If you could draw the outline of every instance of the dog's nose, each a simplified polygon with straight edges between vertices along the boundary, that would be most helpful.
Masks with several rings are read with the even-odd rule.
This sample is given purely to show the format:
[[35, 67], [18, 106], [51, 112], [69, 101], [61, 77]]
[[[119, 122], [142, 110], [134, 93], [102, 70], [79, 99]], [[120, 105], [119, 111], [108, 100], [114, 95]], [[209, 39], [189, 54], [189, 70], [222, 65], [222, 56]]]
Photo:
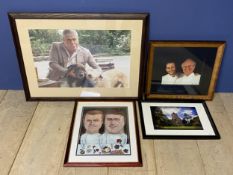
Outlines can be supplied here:
[[80, 77], [78, 78], [84, 78], [85, 76], [85, 74], [84, 73], [80, 73], [78, 76]]
[[87, 75], [88, 78], [92, 78], [92, 75], [90, 74]]

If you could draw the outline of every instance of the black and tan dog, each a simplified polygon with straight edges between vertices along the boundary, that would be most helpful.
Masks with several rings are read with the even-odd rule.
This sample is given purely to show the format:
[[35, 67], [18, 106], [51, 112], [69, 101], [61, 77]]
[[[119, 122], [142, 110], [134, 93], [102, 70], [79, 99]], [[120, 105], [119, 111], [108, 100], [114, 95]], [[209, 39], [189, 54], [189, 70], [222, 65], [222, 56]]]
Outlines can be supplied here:
[[68, 70], [66, 74], [66, 80], [69, 87], [94, 87], [94, 83], [90, 80], [87, 77], [87, 75], [84, 65], [80, 64], [73, 64], [75, 65], [70, 65], [68, 68]]

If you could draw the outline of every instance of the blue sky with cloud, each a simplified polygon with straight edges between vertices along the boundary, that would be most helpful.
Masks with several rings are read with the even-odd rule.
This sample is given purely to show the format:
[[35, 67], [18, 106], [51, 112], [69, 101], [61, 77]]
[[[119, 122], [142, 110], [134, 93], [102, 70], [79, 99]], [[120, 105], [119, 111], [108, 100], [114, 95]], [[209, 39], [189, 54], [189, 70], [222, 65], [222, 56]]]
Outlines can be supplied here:
[[163, 114], [167, 116], [167, 118], [170, 118], [171, 120], [171, 115], [172, 113], [176, 113], [180, 118], [184, 118], [184, 114], [187, 114], [193, 117], [196, 116], [197, 116], [197, 112], [195, 108], [193, 107], [160, 107], [161, 111], [162, 109]]

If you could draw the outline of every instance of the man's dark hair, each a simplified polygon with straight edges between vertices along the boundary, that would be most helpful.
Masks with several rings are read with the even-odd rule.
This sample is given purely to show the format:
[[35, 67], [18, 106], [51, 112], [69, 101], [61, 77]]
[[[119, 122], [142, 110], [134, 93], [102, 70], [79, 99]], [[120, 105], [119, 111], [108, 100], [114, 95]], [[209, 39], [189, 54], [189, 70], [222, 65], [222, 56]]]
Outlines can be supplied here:
[[89, 114], [90, 115], [94, 115], [101, 114], [102, 115], [102, 119], [104, 119], [103, 115], [104, 117], [104, 112], [101, 110], [96, 109], [92, 109], [92, 110], [85, 111], [83, 119], [84, 120], [86, 115]]

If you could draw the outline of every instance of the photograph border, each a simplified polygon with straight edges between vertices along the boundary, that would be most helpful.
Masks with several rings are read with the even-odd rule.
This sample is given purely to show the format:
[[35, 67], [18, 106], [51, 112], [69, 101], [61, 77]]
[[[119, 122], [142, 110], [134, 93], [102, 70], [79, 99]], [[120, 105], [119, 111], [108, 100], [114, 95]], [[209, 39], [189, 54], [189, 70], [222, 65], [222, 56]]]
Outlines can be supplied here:
[[[145, 86], [145, 98], [148, 99], [175, 99], [206, 100], [212, 100], [214, 95], [217, 80], [224, 52], [224, 49], [226, 45], [226, 41], [150, 41], [149, 44], [149, 51], [147, 67], [147, 74], [145, 77], [146, 81]], [[203, 48], [206, 47], [210, 47], [217, 48], [216, 56], [215, 59], [212, 73], [210, 83], [208, 89], [208, 91], [206, 95], [199, 95], [179, 94], [179, 95], [174, 92], [174, 94], [167, 94], [151, 93], [151, 84], [153, 68], [154, 54], [154, 49], [157, 47], [199, 47]]]
[[[59, 13], [44, 13], [46, 12], [39, 13], [35, 12], [31, 13], [23, 12], [9, 12], [8, 15], [10, 23], [18, 59], [20, 71], [22, 78], [26, 99], [27, 101], [42, 100], [50, 100], [54, 101], [59, 100], [102, 100], [123, 99], [137, 99], [142, 96], [143, 92], [143, 87], [139, 85], [141, 85], [144, 79], [142, 75], [144, 71], [145, 67], [145, 49], [147, 37], [147, 32], [149, 13]], [[138, 20], [142, 21], [142, 30], [140, 48], [138, 64], [137, 66], [138, 74], [137, 81], [138, 79], [138, 86], [136, 89], [135, 94], [128, 94], [127, 96], [121, 95], [126, 93], [122, 90], [123, 93], [119, 93], [117, 96], [110, 92], [109, 91], [110, 95], [101, 94], [101, 96], [82, 96], [78, 95], [70, 96], [52, 96], [48, 94], [40, 96], [36, 96], [32, 94], [29, 85], [29, 81], [27, 77], [26, 68], [24, 61], [21, 44], [20, 42], [18, 30], [17, 29], [16, 20], [43, 20], [47, 19], [56, 20], [75, 20], [73, 19], [82, 20], [123, 20], [121, 21], [128, 20]], [[129, 78], [130, 81], [133, 81], [132, 73]], [[131, 87], [126, 89], [131, 89], [136, 87], [129, 86]], [[59, 92], [63, 93], [61, 88]]]
[[[146, 139], [200, 139], [200, 140], [204, 139], [208, 140], [209, 139], [220, 139], [221, 137], [215, 124], [210, 112], [205, 102], [203, 101], [173, 101], [163, 100], [160, 100], [156, 101], [143, 101], [139, 102], [139, 110], [141, 123], [143, 138]], [[175, 103], [186, 104], [193, 103], [200, 104], [202, 105], [204, 109], [208, 120], [210, 125], [212, 128], [215, 135], [150, 135], [146, 134], [146, 128], [144, 118], [142, 103], [152, 103], [150, 104], [157, 103], [164, 103], [162, 104], [171, 103]]]
[[[70, 127], [68, 140], [67, 143], [65, 156], [64, 163], [64, 167], [140, 167], [143, 165], [142, 161], [141, 148], [139, 135], [138, 122], [136, 108], [136, 102], [134, 101], [125, 100], [123, 101], [115, 101], [113, 102], [112, 103], [117, 102], [127, 102], [132, 104], [134, 117], [135, 134], [136, 140], [136, 144], [137, 149], [136, 149], [138, 160], [137, 162], [94, 162], [96, 163], [90, 162], [69, 162], [68, 160], [71, 147], [71, 143], [74, 130], [74, 124], [76, 119], [76, 115], [78, 104], [78, 103], [80, 103], [76, 101], [74, 106], [73, 115]], [[87, 102], [95, 102], [93, 101], [84, 101]], [[99, 101], [102, 102], [106, 102], [108, 101]], [[98, 106], [98, 103], [96, 103], [97, 105], [95, 106]], [[111, 102], [107, 102], [110, 104]], [[81, 104], [82, 102], [82, 101], [80, 102]]]

